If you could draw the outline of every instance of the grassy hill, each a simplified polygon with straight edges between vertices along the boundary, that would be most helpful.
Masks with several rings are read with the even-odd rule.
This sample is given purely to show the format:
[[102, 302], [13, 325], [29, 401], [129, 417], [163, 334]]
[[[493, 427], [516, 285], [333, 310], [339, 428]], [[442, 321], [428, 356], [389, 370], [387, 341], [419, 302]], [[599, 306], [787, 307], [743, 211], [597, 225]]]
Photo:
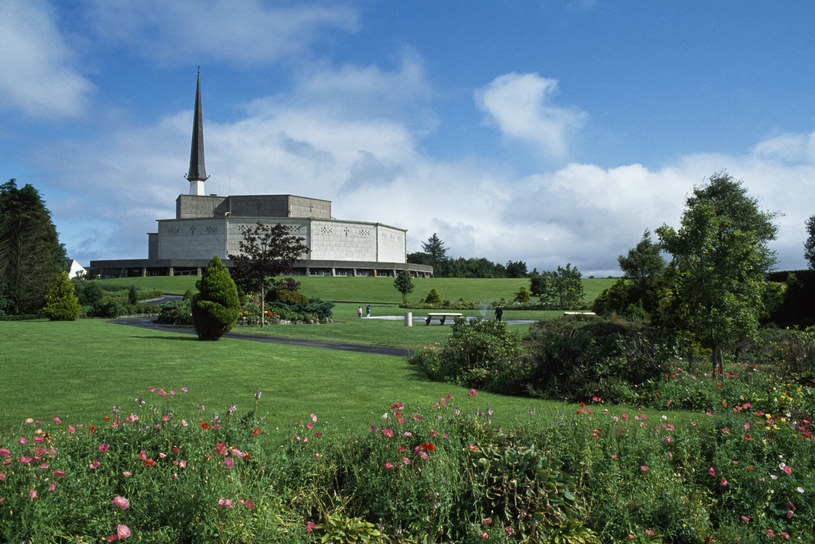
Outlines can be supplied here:
[[[302, 285], [301, 291], [310, 297], [317, 297], [325, 300], [364, 303], [386, 303], [397, 304], [401, 302], [401, 294], [394, 288], [394, 277], [295, 277]], [[438, 291], [443, 299], [453, 301], [461, 298], [465, 300], [490, 302], [502, 299], [512, 300], [522, 285], [529, 288], [529, 279], [437, 278], [414, 278], [414, 292], [407, 299], [412, 302], [416, 302], [425, 297], [430, 290], [434, 288]], [[151, 276], [104, 280], [102, 284], [126, 288], [133, 284], [140, 290], [157, 290], [167, 294], [182, 294], [189, 289], [195, 289], [196, 277], [192, 276], [169, 277], [165, 276]], [[583, 278], [586, 302], [590, 302], [605, 289], [611, 286], [615, 280], [606, 278]]]

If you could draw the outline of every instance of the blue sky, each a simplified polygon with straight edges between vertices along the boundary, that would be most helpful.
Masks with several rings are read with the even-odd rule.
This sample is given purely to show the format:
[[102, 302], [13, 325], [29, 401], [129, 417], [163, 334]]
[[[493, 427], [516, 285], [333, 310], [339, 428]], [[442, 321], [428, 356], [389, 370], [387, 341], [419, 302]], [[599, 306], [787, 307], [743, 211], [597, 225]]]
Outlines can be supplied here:
[[408, 229], [408, 251], [418, 251], [429, 236], [437, 232], [452, 257], [485, 257], [497, 262], [520, 259], [543, 271], [571, 262], [587, 275], [618, 274], [616, 258], [637, 243], [645, 230], [679, 222], [687, 194], [722, 169], [741, 180], [764, 210], [781, 212], [776, 249], [781, 269], [803, 268], [804, 221], [815, 212], [815, 5], [809, 2], [511, 1], [313, 2], [113, 0], [0, 0], [0, 179], [33, 184], [44, 197], [70, 256], [86, 266], [91, 259], [147, 257], [147, 233], [156, 230], [156, 219], [174, 217], [174, 199], [189, 189], [186, 181], [197, 66], [201, 71], [209, 194], [289, 193], [331, 200], [336, 218], [380, 222]]

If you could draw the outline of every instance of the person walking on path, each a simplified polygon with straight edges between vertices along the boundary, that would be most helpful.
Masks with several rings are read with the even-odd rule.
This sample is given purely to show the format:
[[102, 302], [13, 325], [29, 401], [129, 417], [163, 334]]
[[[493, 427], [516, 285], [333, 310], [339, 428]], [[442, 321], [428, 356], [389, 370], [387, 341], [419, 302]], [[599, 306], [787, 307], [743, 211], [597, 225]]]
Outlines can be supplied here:
[[371, 306], [369, 305], [367, 305], [366, 312], [366, 317], [369, 318], [371, 317]]
[[502, 321], [503, 309], [501, 305], [500, 304], [496, 307], [495, 312], [495, 317], [497, 321]]
[[358, 318], [362, 318], [362, 315], [363, 311], [361, 306], [359, 306], [358, 309]]

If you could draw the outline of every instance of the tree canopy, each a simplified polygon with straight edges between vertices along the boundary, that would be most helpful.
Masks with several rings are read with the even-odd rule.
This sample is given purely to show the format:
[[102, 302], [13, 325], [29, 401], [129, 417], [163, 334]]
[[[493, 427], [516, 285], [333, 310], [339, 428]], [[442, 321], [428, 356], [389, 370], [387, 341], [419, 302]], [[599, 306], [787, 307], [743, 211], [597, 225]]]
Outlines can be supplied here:
[[[232, 275], [239, 289], [245, 293], [259, 293], [261, 297], [261, 313], [265, 317], [265, 295], [269, 279], [290, 272], [293, 264], [308, 252], [308, 247], [303, 244], [303, 238], [292, 236], [289, 227], [281, 224], [269, 225], [258, 222], [254, 228], [246, 227], [242, 229], [243, 237], [239, 244], [240, 253], [236, 255], [230, 254], [229, 258], [232, 263]], [[261, 327], [264, 320], [262, 316]]]
[[804, 245], [805, 249], [805, 257], [809, 263], [809, 268], [815, 270], [815, 215], [809, 217], [806, 223], [806, 227], [808, 235]]
[[30, 183], [18, 189], [15, 179], [0, 186], [0, 312], [16, 314], [35, 313], [43, 307], [46, 295], [60, 273], [67, 268], [67, 260], [64, 248], [59, 242], [57, 232], [50, 215], [37, 190]]
[[767, 286], [766, 275], [775, 262], [775, 255], [767, 244], [776, 237], [775, 214], [760, 210], [756, 199], [750, 197], [741, 183], [724, 172], [712, 176], [706, 185], [696, 188], [690, 196], [678, 230], [664, 224], [656, 230], [662, 248], [672, 256], [668, 272], [671, 295], [660, 317], [677, 329], [686, 332], [696, 341], [712, 350], [715, 365], [721, 362], [723, 352], [737, 337], [751, 336], [757, 329], [759, 318], [764, 313], [764, 297]]

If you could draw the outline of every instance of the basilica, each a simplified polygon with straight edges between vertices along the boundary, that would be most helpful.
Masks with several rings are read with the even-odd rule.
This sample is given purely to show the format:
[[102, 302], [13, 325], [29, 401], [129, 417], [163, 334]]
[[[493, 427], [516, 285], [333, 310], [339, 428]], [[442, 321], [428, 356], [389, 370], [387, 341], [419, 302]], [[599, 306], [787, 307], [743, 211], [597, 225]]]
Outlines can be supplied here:
[[148, 233], [148, 259], [100, 260], [90, 261], [89, 276], [102, 278], [159, 275], [200, 275], [213, 255], [217, 255], [229, 266], [228, 254], [238, 254], [243, 231], [260, 223], [271, 225], [280, 224], [288, 227], [292, 235], [299, 237], [309, 250], [294, 266], [293, 275], [362, 276], [395, 276], [398, 271], [407, 270], [415, 277], [432, 277], [432, 266], [406, 263], [406, 230], [385, 224], [332, 218], [331, 201], [287, 194], [261, 195], [227, 195], [206, 194], [205, 185], [208, 179], [205, 166], [200, 74], [196, 89], [189, 171], [186, 176], [190, 190], [176, 199], [176, 216], [171, 219], [158, 219], [157, 232]]

